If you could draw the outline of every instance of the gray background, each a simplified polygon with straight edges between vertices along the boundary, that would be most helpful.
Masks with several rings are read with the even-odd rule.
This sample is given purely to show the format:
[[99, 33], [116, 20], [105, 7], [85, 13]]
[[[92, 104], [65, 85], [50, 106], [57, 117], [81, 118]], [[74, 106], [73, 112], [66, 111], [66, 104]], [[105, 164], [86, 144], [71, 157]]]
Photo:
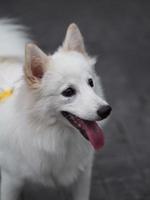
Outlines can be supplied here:
[[[0, 17], [13, 17], [18, 18], [21, 23], [27, 26], [34, 40], [46, 51], [53, 52], [61, 43], [64, 37], [66, 27], [72, 22], [76, 22], [79, 26], [85, 38], [86, 44], [89, 51], [92, 55], [98, 55], [99, 59], [96, 67], [98, 72], [101, 76], [107, 98], [113, 108], [113, 112], [105, 130], [105, 146], [96, 156], [93, 173], [91, 192], [91, 200], [150, 200], [150, 133], [149, 129], [150, 119], [150, 109], [149, 100], [150, 86], [149, 82], [150, 76], [150, 8], [150, 1], [142, 0], [101, 0], [85, 1], [71, 0], [65, 1], [38, 0], [34, 1], [28, 0], [0, 0]], [[58, 200], [70, 199], [67, 192], [63, 190], [49, 190], [40, 186], [27, 185], [24, 189], [23, 196], [25, 200], [42, 199], [60, 199]]]

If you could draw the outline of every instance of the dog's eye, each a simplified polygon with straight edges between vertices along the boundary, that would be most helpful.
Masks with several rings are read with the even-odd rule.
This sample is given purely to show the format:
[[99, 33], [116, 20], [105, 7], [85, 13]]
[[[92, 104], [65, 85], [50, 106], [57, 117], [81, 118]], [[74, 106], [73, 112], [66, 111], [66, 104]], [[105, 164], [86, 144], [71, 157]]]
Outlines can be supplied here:
[[88, 79], [88, 84], [92, 87], [94, 87], [94, 84], [92, 79], [90, 79], [92, 78]]
[[76, 90], [74, 88], [70, 87], [68, 88], [62, 92], [62, 95], [66, 97], [70, 97], [76, 94]]

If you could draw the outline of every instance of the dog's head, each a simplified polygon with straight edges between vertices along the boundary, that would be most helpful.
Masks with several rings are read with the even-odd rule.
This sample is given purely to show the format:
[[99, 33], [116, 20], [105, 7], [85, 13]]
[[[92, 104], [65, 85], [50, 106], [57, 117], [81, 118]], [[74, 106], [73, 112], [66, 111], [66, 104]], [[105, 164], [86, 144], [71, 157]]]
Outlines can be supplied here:
[[[83, 38], [78, 28], [75, 24], [71, 24], [68, 29], [62, 47], [59, 48], [57, 52], [52, 55], [48, 56], [34, 44], [27, 44], [26, 49], [25, 67], [24, 69], [26, 82], [30, 89], [32, 93], [36, 95], [35, 101], [33, 107], [33, 109], [36, 114], [36, 116], [42, 119], [48, 123], [53, 119], [53, 123], [65, 123], [65, 126], [72, 126], [78, 129], [86, 139], [90, 140], [94, 147], [97, 148], [102, 145], [103, 141], [97, 142], [97, 137], [102, 137], [99, 132], [100, 131], [95, 121], [101, 120], [107, 117], [111, 113], [111, 108], [105, 100], [104, 100], [102, 91], [97, 77], [94, 70], [95, 58], [89, 57], [85, 49]], [[96, 136], [92, 136], [93, 133]]]

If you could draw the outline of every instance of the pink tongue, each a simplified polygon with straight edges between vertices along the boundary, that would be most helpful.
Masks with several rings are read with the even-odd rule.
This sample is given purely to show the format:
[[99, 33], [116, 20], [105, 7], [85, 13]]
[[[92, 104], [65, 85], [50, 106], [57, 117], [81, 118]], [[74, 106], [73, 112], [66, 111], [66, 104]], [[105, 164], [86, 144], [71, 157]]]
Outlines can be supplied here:
[[97, 150], [101, 148], [104, 144], [104, 138], [103, 133], [101, 129], [97, 124], [96, 122], [87, 121], [85, 122], [84, 120], [84, 130], [85, 130], [88, 137], [95, 150]]

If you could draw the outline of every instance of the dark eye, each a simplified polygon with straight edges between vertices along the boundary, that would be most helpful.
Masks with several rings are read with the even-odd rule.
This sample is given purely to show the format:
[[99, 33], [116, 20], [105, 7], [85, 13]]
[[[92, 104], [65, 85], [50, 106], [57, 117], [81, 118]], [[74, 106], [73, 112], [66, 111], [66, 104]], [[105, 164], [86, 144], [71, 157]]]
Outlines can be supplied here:
[[92, 87], [94, 87], [94, 84], [92, 79], [90, 79], [92, 78], [88, 79], [88, 84]]
[[68, 88], [62, 92], [62, 95], [66, 97], [70, 97], [76, 94], [76, 90], [74, 88], [70, 87]]

